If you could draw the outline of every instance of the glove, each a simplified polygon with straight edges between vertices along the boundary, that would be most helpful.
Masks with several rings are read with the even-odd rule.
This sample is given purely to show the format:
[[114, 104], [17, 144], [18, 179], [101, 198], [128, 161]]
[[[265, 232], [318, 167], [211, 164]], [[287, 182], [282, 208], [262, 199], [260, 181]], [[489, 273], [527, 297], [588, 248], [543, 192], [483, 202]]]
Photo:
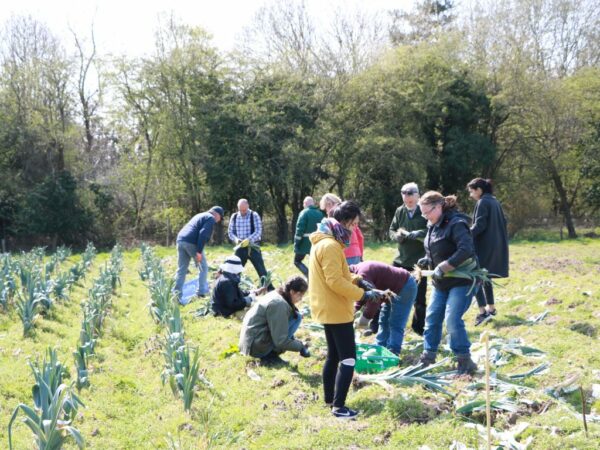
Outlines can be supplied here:
[[243, 249], [244, 248], [248, 247], [250, 243], [249, 239], [245, 239], [241, 241], [240, 245]]
[[430, 266], [431, 268], [432, 263], [431, 259], [427, 257], [422, 257], [424, 258], [420, 258], [417, 262], [417, 266], [422, 269], [428, 269]]
[[366, 291], [370, 290], [375, 289], [375, 286], [370, 282], [366, 280], [362, 279], [358, 282], [358, 286]]
[[410, 231], [405, 237], [406, 240], [417, 240], [418, 238], [419, 232], [417, 231]]
[[381, 296], [379, 292], [380, 291], [372, 290], [366, 290], [361, 300], [361, 301], [370, 302], [376, 302], [380, 300]]
[[311, 356], [310, 352], [306, 345], [303, 345], [303, 346], [299, 353], [302, 357], [307, 358]]
[[432, 278], [436, 281], [440, 281], [444, 276], [444, 272], [441, 267], [441, 265], [437, 265], [432, 275]]

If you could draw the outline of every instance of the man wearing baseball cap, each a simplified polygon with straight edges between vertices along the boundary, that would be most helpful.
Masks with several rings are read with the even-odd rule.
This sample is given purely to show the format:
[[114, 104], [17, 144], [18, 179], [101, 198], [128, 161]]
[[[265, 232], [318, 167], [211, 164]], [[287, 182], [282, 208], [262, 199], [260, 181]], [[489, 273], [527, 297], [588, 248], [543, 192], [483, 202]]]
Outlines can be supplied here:
[[213, 206], [210, 210], [195, 215], [180, 231], [177, 237], [178, 267], [176, 275], [176, 280], [174, 291], [177, 296], [179, 301], [182, 302], [182, 291], [189, 265], [190, 259], [194, 259], [195, 263], [199, 268], [199, 281], [197, 293], [198, 296], [206, 296], [209, 291], [209, 287], [207, 278], [208, 272], [208, 265], [206, 261], [204, 249], [205, 246], [211, 238], [214, 224], [219, 222], [223, 219], [224, 211], [222, 207], [218, 206]]

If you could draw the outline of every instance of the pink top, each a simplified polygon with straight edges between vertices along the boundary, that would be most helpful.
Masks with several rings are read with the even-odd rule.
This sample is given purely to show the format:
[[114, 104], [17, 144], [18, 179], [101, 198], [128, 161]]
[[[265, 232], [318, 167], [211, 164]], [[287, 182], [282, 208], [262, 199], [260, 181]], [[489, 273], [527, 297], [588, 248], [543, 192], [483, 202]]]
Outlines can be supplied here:
[[350, 245], [344, 249], [344, 254], [346, 258], [356, 257], [357, 256], [362, 258], [364, 250], [364, 237], [359, 227], [357, 225], [353, 231], [350, 240]]

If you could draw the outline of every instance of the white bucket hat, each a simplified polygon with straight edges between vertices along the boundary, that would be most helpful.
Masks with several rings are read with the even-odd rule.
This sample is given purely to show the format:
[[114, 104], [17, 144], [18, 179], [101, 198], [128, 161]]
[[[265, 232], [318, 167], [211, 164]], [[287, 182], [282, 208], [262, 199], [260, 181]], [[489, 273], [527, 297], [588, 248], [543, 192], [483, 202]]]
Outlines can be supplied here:
[[238, 256], [234, 255], [227, 257], [223, 264], [220, 265], [221, 271], [230, 273], [234, 274], [238, 274], [242, 272], [243, 268], [241, 260]]

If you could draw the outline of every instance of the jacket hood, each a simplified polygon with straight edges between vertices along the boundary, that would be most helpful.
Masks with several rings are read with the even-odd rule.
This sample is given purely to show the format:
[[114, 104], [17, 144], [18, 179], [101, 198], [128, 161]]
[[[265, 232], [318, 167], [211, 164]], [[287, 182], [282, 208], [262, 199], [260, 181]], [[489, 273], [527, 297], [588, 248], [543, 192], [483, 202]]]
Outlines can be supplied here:
[[[337, 242], [333, 236], [332, 235], [317, 231], [316, 231], [312, 233], [311, 233], [309, 237], [310, 242], [314, 245], [319, 242], [320, 242], [325, 239], [330, 239]], [[341, 246], [343, 245], [342, 244], [338, 242]]]

